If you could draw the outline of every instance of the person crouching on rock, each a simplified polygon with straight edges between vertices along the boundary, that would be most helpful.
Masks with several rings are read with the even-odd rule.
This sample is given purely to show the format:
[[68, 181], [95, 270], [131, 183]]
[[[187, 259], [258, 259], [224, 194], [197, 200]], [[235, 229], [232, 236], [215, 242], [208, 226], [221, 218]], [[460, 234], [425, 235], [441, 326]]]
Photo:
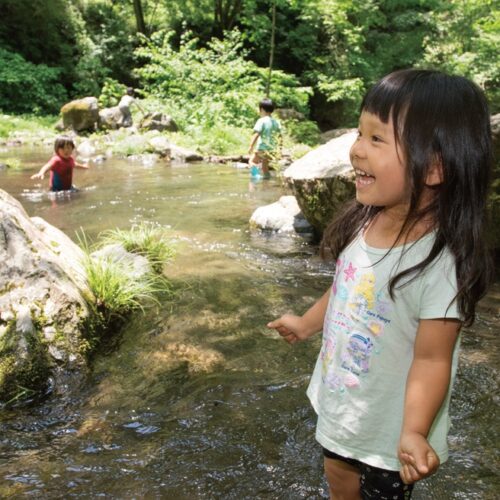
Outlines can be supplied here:
[[136, 105], [141, 112], [144, 117], [145, 113], [143, 109], [135, 98], [134, 95], [134, 90], [132, 87], [128, 87], [125, 94], [120, 100], [118, 107], [122, 114], [121, 125], [123, 127], [129, 127], [133, 125], [133, 121], [130, 108], [132, 104]]
[[75, 189], [72, 184], [73, 168], [87, 169], [90, 167], [86, 164], [77, 163], [72, 156], [75, 146], [73, 140], [66, 136], [60, 136], [56, 138], [54, 146], [55, 155], [41, 168], [39, 172], [30, 177], [33, 179], [43, 179], [46, 173], [50, 171], [49, 189], [54, 192]]

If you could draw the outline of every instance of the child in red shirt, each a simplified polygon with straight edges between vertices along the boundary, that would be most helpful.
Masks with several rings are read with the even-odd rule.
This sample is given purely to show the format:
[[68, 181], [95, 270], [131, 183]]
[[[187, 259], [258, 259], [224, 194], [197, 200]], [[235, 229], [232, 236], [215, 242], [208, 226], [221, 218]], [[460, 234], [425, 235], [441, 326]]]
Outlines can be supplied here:
[[31, 176], [31, 179], [43, 179], [46, 172], [50, 170], [50, 178], [49, 187], [51, 191], [58, 191], [69, 190], [73, 188], [72, 183], [73, 168], [89, 169], [88, 165], [77, 163], [72, 156], [75, 146], [71, 138], [65, 136], [61, 136], [56, 139], [54, 146], [55, 155], [42, 167], [38, 173]]

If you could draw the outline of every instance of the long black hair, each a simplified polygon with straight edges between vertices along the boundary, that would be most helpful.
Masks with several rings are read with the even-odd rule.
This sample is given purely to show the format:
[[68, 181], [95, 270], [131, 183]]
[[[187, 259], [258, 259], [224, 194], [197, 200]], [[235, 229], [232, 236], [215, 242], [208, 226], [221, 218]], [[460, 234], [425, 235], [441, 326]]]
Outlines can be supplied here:
[[[421, 262], [393, 277], [388, 285], [392, 298], [395, 287], [403, 277], [415, 278], [448, 247], [455, 259], [458, 288], [456, 300], [465, 325], [473, 324], [477, 301], [484, 295], [492, 277], [492, 261], [484, 239], [486, 204], [493, 160], [489, 111], [484, 94], [474, 83], [463, 77], [447, 75], [437, 71], [410, 69], [393, 72], [383, 78], [369, 90], [362, 102], [360, 110], [376, 114], [384, 124], [392, 118], [396, 142], [403, 150], [406, 163], [406, 179], [410, 194], [409, 210], [400, 235], [404, 234], [423, 217], [431, 218], [435, 221], [436, 238], [428, 256]], [[336, 258], [356, 235], [383, 207], [364, 206], [354, 200], [350, 202], [325, 230], [321, 247], [321, 255]], [[434, 197], [430, 204], [422, 209], [419, 205], [428, 172], [438, 161], [442, 167], [442, 183], [434, 187]]]

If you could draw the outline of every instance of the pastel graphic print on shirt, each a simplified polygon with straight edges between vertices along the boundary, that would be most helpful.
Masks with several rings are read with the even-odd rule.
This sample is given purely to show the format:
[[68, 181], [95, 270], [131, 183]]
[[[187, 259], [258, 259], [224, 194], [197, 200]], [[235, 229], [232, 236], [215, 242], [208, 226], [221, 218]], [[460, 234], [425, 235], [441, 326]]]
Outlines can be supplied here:
[[351, 261], [339, 259], [336, 264], [336, 272], [332, 288], [334, 300], [333, 307], [329, 307], [326, 314], [323, 332], [323, 342], [320, 358], [322, 362], [322, 378], [328, 390], [344, 392], [348, 388], [355, 388], [360, 386], [370, 370], [370, 364], [373, 356], [379, 354], [383, 348], [382, 341], [385, 327], [390, 323], [391, 301], [383, 287], [377, 285], [375, 275], [371, 267], [361, 268]]

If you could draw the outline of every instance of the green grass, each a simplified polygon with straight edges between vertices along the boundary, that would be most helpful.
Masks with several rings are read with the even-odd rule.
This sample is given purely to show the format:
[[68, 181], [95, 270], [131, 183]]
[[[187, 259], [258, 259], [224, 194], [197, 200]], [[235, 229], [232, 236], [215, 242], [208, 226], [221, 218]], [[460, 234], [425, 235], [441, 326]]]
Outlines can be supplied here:
[[120, 243], [128, 252], [140, 254], [146, 257], [156, 272], [161, 272], [163, 265], [171, 261], [175, 255], [175, 251], [172, 246], [164, 229], [158, 226], [150, 224], [133, 225], [130, 230], [115, 229], [106, 231], [100, 234], [100, 240], [103, 245], [116, 243]]
[[168, 281], [162, 276], [154, 273], [148, 273], [140, 278], [131, 279], [121, 263], [110, 258], [93, 258], [89, 256], [84, 265], [90, 287], [94, 295], [96, 309], [102, 316], [104, 329], [114, 322], [120, 322], [132, 313], [139, 310], [144, 312], [146, 305], [154, 302], [158, 303], [157, 296], [161, 293], [168, 291], [169, 287]]
[[[173, 292], [169, 280], [162, 274], [163, 266], [173, 258], [174, 254], [170, 241], [162, 228], [148, 224], [135, 225], [128, 231], [118, 229], [110, 230], [100, 233], [98, 244], [90, 245], [84, 232], [77, 236], [86, 254], [84, 265], [90, 290], [94, 296], [90, 305], [93, 312], [93, 317], [89, 324], [88, 338], [91, 350], [114, 328], [121, 325], [132, 314], [139, 311], [145, 312], [146, 307], [159, 303], [158, 297], [172, 298]], [[119, 242], [129, 252], [142, 255], [147, 258], [151, 266], [151, 271], [135, 278], [131, 278], [125, 263], [112, 257], [91, 257], [91, 250], [98, 248]]]
[[[157, 110], [173, 116], [174, 120], [178, 121], [181, 128], [178, 132], [162, 132], [173, 144], [197, 151], [204, 155], [246, 155], [252, 134], [252, 124], [247, 128], [237, 127], [221, 122], [215, 127], [185, 123], [181, 112], [177, 111], [180, 116], [176, 117], [176, 112], [169, 113], [168, 109], [159, 101], [152, 99], [145, 99], [140, 103], [148, 110]], [[38, 142], [47, 139], [52, 139], [58, 134], [54, 127], [58, 120], [58, 116], [14, 115], [0, 114], [0, 139], [8, 140], [19, 139], [28, 142]], [[107, 132], [99, 131], [88, 136], [103, 148], [110, 148], [115, 155], [126, 156], [151, 152], [151, 146], [148, 141], [158, 133], [154, 131], [148, 132], [142, 131], [138, 134], [131, 134], [126, 128]], [[290, 153], [292, 158], [296, 159], [306, 152], [310, 146], [315, 146], [316, 130], [314, 123], [307, 121], [301, 122], [282, 122], [284, 133], [284, 150]], [[138, 125], [141, 115], [134, 113], [134, 123]], [[111, 139], [111, 145], [106, 139]]]
[[19, 170], [22, 168], [22, 164], [20, 160], [21, 159], [15, 158], [10, 157], [8, 158], [3, 158], [1, 162], [5, 164], [9, 169], [14, 170]]
[[55, 125], [58, 119], [56, 116], [17, 115], [0, 114], [0, 138], [5, 139], [13, 139], [17, 137], [28, 137], [34, 140], [56, 135]]
[[227, 125], [222, 123], [218, 126], [213, 128], [208, 128], [201, 126], [188, 126], [185, 131], [170, 133], [169, 137], [174, 144], [191, 149], [199, 151], [202, 155], [208, 155], [212, 154], [219, 155], [239, 155], [246, 154], [252, 133], [251, 129], [245, 129]]

